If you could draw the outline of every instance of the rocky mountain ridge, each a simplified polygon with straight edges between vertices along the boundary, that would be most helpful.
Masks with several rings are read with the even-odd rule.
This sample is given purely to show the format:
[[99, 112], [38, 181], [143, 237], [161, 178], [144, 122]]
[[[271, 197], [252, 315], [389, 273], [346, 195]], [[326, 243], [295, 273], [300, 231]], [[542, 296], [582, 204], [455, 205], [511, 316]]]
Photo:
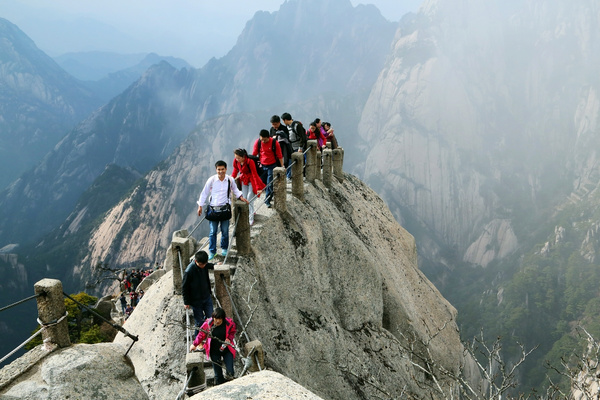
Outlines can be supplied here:
[[96, 107], [100, 105], [100, 99], [96, 98], [92, 92], [64, 71], [49, 57], [36, 47], [34, 43], [15, 25], [0, 17], [0, 168], [3, 172], [0, 178], [0, 191], [26, 170], [34, 166], [54, 145], [64, 134]]
[[[441, 397], [425, 377], [414, 370], [402, 345], [415, 340], [418, 348], [425, 343], [437, 363], [455, 372], [461, 370], [476, 383], [476, 375], [464, 361], [455, 321], [455, 311], [416, 267], [416, 250], [413, 238], [398, 225], [377, 195], [353, 176], [345, 175], [343, 183], [335, 182], [329, 191], [318, 181], [305, 185], [305, 203], [287, 194], [288, 212], [279, 214], [271, 209], [262, 208], [252, 229], [252, 254], [248, 256], [237, 255], [234, 249], [229, 260], [236, 265], [230, 289], [241, 318], [240, 327], [248, 320], [247, 332], [251, 340], [260, 339], [267, 355], [267, 366], [299, 383], [323, 398], [369, 398], [382, 390], [395, 399], [403, 392], [419, 397]], [[176, 306], [178, 296], [172, 296], [172, 271], [146, 292], [147, 303], [133, 313], [127, 323], [140, 337], [140, 342], [131, 349], [131, 358], [141, 383], [151, 398], [159, 398], [180, 385], [168, 377], [180, 376], [180, 364], [172, 361], [182, 357], [184, 341], [166, 339], [169, 330], [176, 329], [183, 335], [183, 327], [172, 322], [183, 320], [183, 308]], [[125, 346], [131, 341], [120, 334], [114, 341]], [[449, 390], [447, 381], [440, 377], [442, 387]]]
[[[0, 194], [0, 243], [21, 243], [30, 227], [49, 206], [55, 210], [51, 218], [36, 228], [34, 235], [38, 237], [60, 224], [75, 204], [77, 198], [110, 163], [133, 168], [144, 173], [170, 153], [198, 123], [227, 113], [269, 109], [317, 96], [326, 91], [340, 98], [352, 95], [360, 95], [369, 88], [384, 61], [396, 25], [387, 21], [372, 7], [366, 7], [366, 13], [352, 7], [349, 0], [330, 0], [323, 2], [304, 0], [284, 3], [280, 11], [272, 13], [258, 13], [248, 24], [235, 47], [220, 60], [213, 59], [200, 70], [177, 70], [162, 64], [150, 69], [139, 81], [109, 103], [96, 111], [60, 142], [34, 170], [23, 176], [9, 188]], [[330, 22], [330, 30], [317, 30], [307, 38], [303, 29], [296, 31], [287, 26], [290, 19], [300, 26], [297, 15], [307, 15], [314, 12], [326, 14], [333, 9], [337, 10]], [[353, 66], [343, 73], [325, 67], [333, 57]], [[353, 38], [368, 42], [368, 46], [360, 48], [350, 47], [346, 41]], [[276, 87], [287, 80], [291, 83], [286, 90], [265, 91], [264, 87]], [[297, 59], [300, 70], [290, 71], [288, 59]], [[340, 32], [344, 33], [344, 41], [339, 36]], [[271, 35], [275, 28], [279, 35]], [[8, 226], [17, 226], [9, 231]]]
[[[575, 326], [581, 323], [598, 333], [595, 305], [598, 301], [596, 291], [581, 281], [596, 280], [598, 266], [590, 261], [598, 250], [593, 227], [597, 220], [599, 176], [597, 167], [599, 102], [596, 68], [600, 43], [598, 12], [600, 2], [534, 1], [425, 1], [419, 14], [408, 16], [397, 34], [393, 49], [363, 111], [359, 128], [360, 135], [373, 146], [365, 147], [366, 161], [353, 170], [382, 196], [402, 225], [413, 234], [419, 244], [421, 267], [463, 316], [461, 332], [470, 337], [484, 327], [491, 335], [514, 339], [530, 348], [541, 345], [520, 373], [524, 392], [529, 387], [541, 388], [547, 374], [541, 366], [547, 359], [560, 366], [560, 358], [578, 347]], [[566, 239], [553, 247], [556, 229]]]
[[[448, 373], [460, 374], [476, 386], [481, 383], [469, 360], [465, 358], [455, 322], [456, 311], [418, 269], [416, 245], [411, 235], [399, 226], [381, 199], [356, 177], [345, 174], [342, 182], [334, 181], [328, 190], [320, 180], [304, 184], [305, 202], [287, 194], [287, 212], [262, 208], [253, 227], [251, 254], [243, 256], [232, 248], [229, 266], [233, 273], [230, 292], [239, 312], [239, 345], [246, 341], [240, 330], [245, 329], [250, 338], [260, 340], [266, 353], [266, 366], [302, 385], [320, 397], [329, 399], [368, 398], [385, 393], [387, 397], [438, 398], [457, 394], [456, 383], [447, 378]], [[180, 271], [172, 269], [146, 290], [144, 297], [123, 326], [139, 339], [130, 349], [124, 365], [135, 368], [111, 367], [111, 371], [123, 369], [123, 375], [130, 383], [132, 370], [149, 399], [171, 398], [182, 389], [185, 378], [185, 309], [180, 295], [174, 294], [174, 274]], [[63, 351], [43, 362], [42, 366], [2, 387], [0, 394], [30, 398], [43, 388], [51, 393], [71, 393], [73, 363], [65, 364], [62, 359], [81, 352], [77, 366], [93, 358], [92, 350], [81, 345]], [[131, 345], [131, 338], [119, 334], [112, 345], [102, 344], [104, 351], [118, 353]], [[430, 372], [436, 374], [437, 384], [418, 367], [425, 357], [438, 367]], [[99, 373], [93, 382], [115, 379], [113, 375], [91, 367]], [[169, 253], [165, 265], [169, 270], [178, 259]], [[79, 391], [99, 391], [104, 385], [93, 384]], [[113, 357], [104, 357], [106, 365], [118, 362], [117, 354]], [[47, 365], [62, 366], [49, 375]], [[84, 380], [86, 368], [78, 368], [78, 376]], [[261, 385], [248, 376], [249, 385]], [[217, 391], [228, 390], [225, 385]]]

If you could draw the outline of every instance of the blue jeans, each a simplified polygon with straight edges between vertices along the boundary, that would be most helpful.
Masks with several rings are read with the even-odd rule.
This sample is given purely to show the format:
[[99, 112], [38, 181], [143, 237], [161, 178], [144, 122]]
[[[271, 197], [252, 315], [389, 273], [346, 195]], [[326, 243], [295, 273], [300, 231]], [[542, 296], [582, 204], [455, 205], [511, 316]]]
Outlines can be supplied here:
[[254, 201], [253, 201], [256, 196], [253, 191], [252, 183], [248, 182], [250, 183], [247, 185], [242, 184], [242, 194], [249, 202], [249, 222], [252, 226], [254, 219], [255, 208], [254, 205]]
[[267, 176], [267, 185], [265, 189], [265, 196], [266, 194], [265, 202], [268, 206], [270, 204], [273, 194], [273, 170], [277, 167], [277, 163], [266, 166], [263, 166], [263, 170], [266, 172]]
[[210, 295], [199, 304], [191, 306], [193, 312], [195, 323], [196, 328], [194, 338], [198, 335], [199, 329], [205, 321], [208, 318], [212, 317], [213, 309], [213, 305], [211, 296]]
[[213, 362], [213, 368], [215, 379], [215, 384], [219, 384], [224, 383], [225, 380], [223, 374], [222, 367], [216, 363], [220, 364], [224, 363], [227, 371], [229, 375], [234, 376], [234, 361], [233, 356], [229, 349], [224, 350], [226, 351], [220, 352], [222, 351], [211, 352], [210, 357]]
[[221, 237], [221, 246], [220, 246], [222, 250], [227, 250], [229, 242], [229, 231], [230, 219], [225, 221], [209, 221], [210, 225], [209, 242], [209, 254], [216, 254], [217, 245], [216, 245], [219, 226], [220, 223]]

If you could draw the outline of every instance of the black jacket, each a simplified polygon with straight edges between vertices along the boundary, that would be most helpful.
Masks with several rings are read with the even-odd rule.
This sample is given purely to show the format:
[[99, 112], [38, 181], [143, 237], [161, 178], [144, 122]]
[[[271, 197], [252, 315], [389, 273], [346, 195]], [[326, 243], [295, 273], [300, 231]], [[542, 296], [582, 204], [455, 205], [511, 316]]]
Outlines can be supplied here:
[[185, 270], [182, 283], [182, 292], [184, 303], [184, 305], [196, 306], [200, 306], [202, 302], [210, 296], [212, 292], [211, 290], [209, 274], [208, 270], [210, 269], [214, 270], [214, 263], [207, 263], [205, 267], [201, 268], [196, 265], [194, 260], [192, 261]]

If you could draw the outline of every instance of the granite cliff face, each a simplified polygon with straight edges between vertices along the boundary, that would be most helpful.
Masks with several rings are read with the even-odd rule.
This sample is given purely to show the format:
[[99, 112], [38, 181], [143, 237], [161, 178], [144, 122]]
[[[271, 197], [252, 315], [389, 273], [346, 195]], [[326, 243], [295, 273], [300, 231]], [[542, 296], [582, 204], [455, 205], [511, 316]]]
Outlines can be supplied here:
[[[357, 168], [358, 173], [382, 195], [392, 210], [418, 238], [426, 250], [425, 257], [441, 262], [449, 250], [459, 259], [485, 266], [517, 250], [518, 237], [527, 234], [523, 222], [532, 223], [549, 208], [564, 200], [571, 190], [599, 182], [595, 166], [597, 147], [598, 86], [594, 66], [598, 64], [598, 1], [568, 2], [519, 1], [515, 2], [437, 1], [424, 2], [419, 14], [406, 16], [397, 32], [392, 53], [378, 79], [363, 112], [359, 130], [362, 137], [371, 142], [364, 165]], [[504, 234], [489, 233], [501, 224]]]
[[[420, 362], [415, 356], [429, 349], [436, 364], [456, 374], [461, 370], [477, 384], [477, 377], [469, 372], [469, 363], [465, 361], [456, 323], [456, 311], [418, 269], [415, 242], [411, 235], [399, 226], [381, 199], [357, 178], [347, 174], [343, 183], [335, 182], [330, 191], [319, 182], [305, 185], [306, 201], [301, 202], [288, 194], [288, 212], [280, 214], [271, 209], [262, 208], [252, 229], [252, 255], [242, 257], [232, 252], [230, 260], [235, 269], [231, 290], [241, 318], [237, 322], [241, 330], [245, 323], [250, 340], [260, 339], [266, 352], [267, 366], [304, 386], [319, 396], [330, 399], [368, 398], [387, 393], [387, 397], [442, 398], [432, 381], [409, 361]], [[183, 382], [183, 368], [186, 344], [181, 323], [184, 319], [181, 296], [173, 296], [172, 270], [148, 289], [141, 303], [126, 323], [126, 328], [141, 338], [132, 348], [130, 354], [137, 376], [150, 398], [161, 398], [180, 389]], [[440, 374], [441, 385], [446, 394], [450, 394], [449, 382]], [[114, 342], [127, 346], [131, 340], [119, 334]], [[414, 353], [406, 351], [411, 342], [415, 348]]]

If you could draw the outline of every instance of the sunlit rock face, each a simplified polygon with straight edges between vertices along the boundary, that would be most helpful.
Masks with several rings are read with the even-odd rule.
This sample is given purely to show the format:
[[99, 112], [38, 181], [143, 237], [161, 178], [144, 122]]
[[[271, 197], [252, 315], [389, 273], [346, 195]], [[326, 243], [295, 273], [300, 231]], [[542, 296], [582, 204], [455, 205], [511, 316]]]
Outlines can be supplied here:
[[370, 145], [365, 149], [366, 159], [359, 172], [384, 198], [392, 210], [429, 249], [425, 256], [436, 258], [436, 252], [448, 247], [469, 261], [484, 264], [510, 253], [511, 244], [493, 255], [475, 255], [472, 247], [482, 236], [492, 221], [501, 219], [507, 232], [523, 235], [523, 227], [514, 228], [515, 222], [536, 218], [543, 209], [563, 201], [569, 192], [599, 181], [593, 166], [597, 159], [599, 101], [595, 66], [599, 62], [598, 42], [600, 31], [594, 2], [516, 2], [438, 1], [432, 0], [424, 3], [419, 14], [405, 17], [397, 33], [392, 53], [370, 95], [359, 126], [359, 133]]

